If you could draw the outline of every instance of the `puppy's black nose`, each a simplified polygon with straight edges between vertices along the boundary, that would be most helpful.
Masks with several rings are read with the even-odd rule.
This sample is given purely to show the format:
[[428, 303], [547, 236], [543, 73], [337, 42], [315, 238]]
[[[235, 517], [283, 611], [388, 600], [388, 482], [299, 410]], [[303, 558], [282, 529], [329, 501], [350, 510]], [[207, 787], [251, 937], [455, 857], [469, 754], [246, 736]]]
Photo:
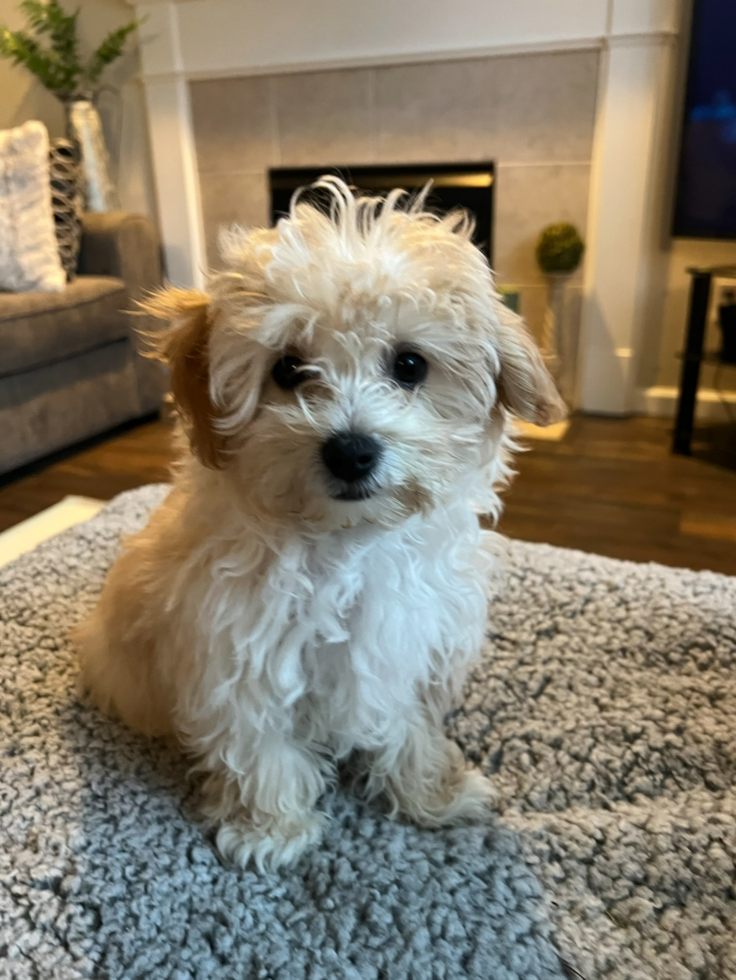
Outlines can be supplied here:
[[347, 482], [355, 482], [369, 476], [378, 462], [381, 452], [381, 447], [378, 441], [371, 436], [350, 432], [343, 432], [333, 436], [323, 444], [321, 452], [323, 461], [328, 470], [337, 478]]

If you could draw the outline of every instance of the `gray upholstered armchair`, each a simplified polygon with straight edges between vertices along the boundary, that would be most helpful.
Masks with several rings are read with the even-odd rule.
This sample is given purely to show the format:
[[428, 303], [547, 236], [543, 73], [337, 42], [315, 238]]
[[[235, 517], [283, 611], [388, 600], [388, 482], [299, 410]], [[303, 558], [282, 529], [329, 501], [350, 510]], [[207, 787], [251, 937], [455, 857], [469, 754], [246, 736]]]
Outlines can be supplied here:
[[156, 326], [129, 314], [137, 299], [162, 283], [160, 249], [155, 229], [147, 218], [120, 212], [85, 215], [78, 277], [61, 293], [0, 293], [0, 473], [6, 472], [121, 423], [159, 410], [165, 388], [164, 372], [158, 364], [141, 356], [142, 343], [135, 330]]

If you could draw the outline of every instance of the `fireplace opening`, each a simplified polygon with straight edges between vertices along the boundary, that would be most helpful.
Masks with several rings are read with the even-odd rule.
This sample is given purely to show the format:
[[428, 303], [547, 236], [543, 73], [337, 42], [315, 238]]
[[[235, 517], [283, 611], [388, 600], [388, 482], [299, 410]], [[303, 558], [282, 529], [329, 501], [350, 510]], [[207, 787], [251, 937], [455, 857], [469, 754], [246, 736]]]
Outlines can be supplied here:
[[326, 173], [338, 175], [359, 191], [385, 196], [392, 188], [401, 187], [414, 196], [431, 180], [432, 188], [427, 201], [428, 210], [443, 214], [460, 206], [470, 212], [475, 219], [474, 242], [492, 265], [493, 257], [493, 218], [495, 171], [493, 162], [466, 164], [435, 164], [396, 166], [358, 166], [307, 168], [276, 168], [269, 170], [270, 203], [272, 224], [288, 212], [290, 199], [296, 189], [307, 186]]

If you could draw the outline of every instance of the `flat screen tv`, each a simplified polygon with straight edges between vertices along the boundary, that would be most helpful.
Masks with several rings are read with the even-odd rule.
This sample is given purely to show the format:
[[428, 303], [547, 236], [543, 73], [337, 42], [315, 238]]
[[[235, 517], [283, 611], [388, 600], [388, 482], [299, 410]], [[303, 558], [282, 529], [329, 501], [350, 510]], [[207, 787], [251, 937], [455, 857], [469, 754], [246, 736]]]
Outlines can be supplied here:
[[695, 0], [693, 16], [685, 105], [685, 115], [681, 141], [673, 230], [674, 236], [736, 240], [736, 0]]
[[437, 213], [444, 213], [460, 206], [471, 212], [475, 220], [474, 242], [492, 263], [492, 249], [494, 165], [487, 162], [471, 164], [446, 164], [357, 167], [281, 168], [269, 170], [271, 201], [271, 219], [274, 224], [279, 217], [288, 212], [290, 199], [296, 189], [310, 184], [326, 173], [338, 175], [357, 190], [383, 196], [396, 187], [406, 189], [411, 196], [417, 193], [432, 179], [433, 185], [426, 206]]

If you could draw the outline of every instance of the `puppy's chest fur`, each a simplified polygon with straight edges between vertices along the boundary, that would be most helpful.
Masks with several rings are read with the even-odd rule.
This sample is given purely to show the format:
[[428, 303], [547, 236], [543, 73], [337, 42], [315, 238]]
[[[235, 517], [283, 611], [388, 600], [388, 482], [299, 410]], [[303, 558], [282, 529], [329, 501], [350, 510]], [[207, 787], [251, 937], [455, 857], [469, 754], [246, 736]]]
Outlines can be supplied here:
[[[241, 616], [227, 627], [236, 652], [237, 685], [258, 686], [282, 711], [297, 735], [330, 745], [339, 753], [381, 744], [434, 682], [447, 687], [481, 646], [485, 619], [489, 558], [481, 548], [477, 518], [464, 504], [437, 512], [428, 519], [417, 517], [395, 531], [361, 530], [332, 533], [308, 540], [294, 538], [284, 546], [261, 577], [261, 588], [241, 598]], [[237, 585], [248, 592], [248, 580]]]

